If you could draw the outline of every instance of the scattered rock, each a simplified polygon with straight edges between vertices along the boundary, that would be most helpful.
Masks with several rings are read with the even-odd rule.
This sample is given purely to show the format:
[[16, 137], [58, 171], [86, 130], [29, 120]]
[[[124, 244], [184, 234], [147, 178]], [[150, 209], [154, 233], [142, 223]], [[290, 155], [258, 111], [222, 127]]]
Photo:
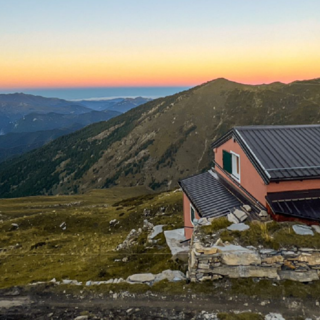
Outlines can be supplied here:
[[[67, 284], [67, 285], [72, 283], [72, 280], [67, 279], [63, 279], [62, 282], [63, 284]], [[52, 280], [51, 279], [51, 281], [52, 281]]]
[[268, 215], [267, 211], [263, 210], [261, 210], [258, 215], [262, 218], [267, 218], [268, 216]]
[[110, 226], [114, 226], [120, 223], [119, 222], [117, 219], [114, 219], [110, 221], [109, 224]]
[[82, 315], [84, 316], [79, 316], [73, 319], [76, 320], [88, 320], [89, 317], [86, 315]]
[[238, 224], [239, 222], [239, 221], [235, 216], [233, 213], [229, 213], [227, 216], [228, 221], [234, 224]]
[[12, 223], [11, 225], [15, 231], [16, 230], [19, 229], [19, 225], [15, 223]]
[[151, 212], [150, 210], [145, 208], [143, 211], [143, 214], [145, 217], [150, 216]]
[[146, 231], [151, 231], [153, 229], [154, 225], [151, 223], [146, 219], [145, 219], [143, 223], [143, 227], [142, 229]]
[[122, 249], [126, 249], [130, 247], [135, 244], [135, 242], [139, 236], [142, 232], [142, 231], [139, 227], [138, 231], [134, 229], [131, 230], [126, 238], [123, 242], [123, 243], [118, 245], [116, 249], [117, 251]]
[[200, 225], [207, 226], [205, 225], [209, 225], [212, 223], [206, 218], [201, 218], [198, 220], [198, 224]]
[[265, 316], [265, 320], [285, 320], [281, 314], [277, 313], [270, 313]]
[[318, 225], [312, 225], [311, 227], [318, 233], [320, 233], [320, 226]]
[[133, 312], [133, 308], [130, 308], [126, 310], [127, 315], [128, 314], [131, 314]]

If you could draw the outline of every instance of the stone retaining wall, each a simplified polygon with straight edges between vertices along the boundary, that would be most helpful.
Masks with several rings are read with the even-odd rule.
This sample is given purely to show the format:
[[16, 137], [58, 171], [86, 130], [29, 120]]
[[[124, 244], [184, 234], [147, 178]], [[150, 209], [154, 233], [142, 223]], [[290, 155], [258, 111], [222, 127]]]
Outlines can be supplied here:
[[290, 280], [304, 282], [319, 280], [320, 270], [320, 250], [308, 248], [299, 248], [289, 249], [283, 248], [279, 250], [267, 249], [259, 249], [252, 247], [243, 247], [230, 244], [226, 245], [221, 244], [210, 247], [203, 247], [199, 240], [192, 239], [189, 255], [188, 276], [191, 282], [201, 282], [207, 280], [216, 280], [223, 277], [236, 278], [245, 278], [249, 277], [260, 278], [265, 278], [281, 280]]

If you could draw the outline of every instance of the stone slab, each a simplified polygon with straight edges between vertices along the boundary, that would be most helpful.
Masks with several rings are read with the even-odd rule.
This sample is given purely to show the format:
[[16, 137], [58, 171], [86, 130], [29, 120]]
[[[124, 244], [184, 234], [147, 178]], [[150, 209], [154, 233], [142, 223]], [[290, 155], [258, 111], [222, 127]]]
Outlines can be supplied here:
[[320, 253], [316, 252], [318, 253], [308, 254], [302, 254], [296, 257], [292, 258], [288, 258], [288, 260], [298, 261], [301, 262], [305, 262], [309, 265], [311, 266], [320, 265]]
[[221, 256], [221, 262], [227, 265], [232, 266], [247, 266], [253, 264], [261, 264], [261, 258], [259, 254], [253, 251], [243, 252], [239, 251], [241, 252], [233, 251], [235, 252], [223, 252]]
[[268, 278], [273, 279], [278, 279], [278, 277], [277, 268], [270, 267], [248, 266], [222, 266], [220, 267], [214, 268], [212, 271], [213, 274], [218, 274], [224, 276], [226, 276], [232, 278], [238, 278], [242, 277], [246, 278], [251, 277]]
[[309, 235], [313, 236], [314, 234], [311, 227], [309, 227], [305, 225], [293, 225], [293, 227], [292, 227], [295, 233], [299, 235]]
[[155, 280], [155, 276], [151, 273], [142, 273], [140, 274], [136, 274], [132, 275], [127, 278], [127, 281], [132, 282], [142, 282], [140, 283], [149, 282], [153, 282]]
[[241, 231], [239, 232], [243, 231], [248, 230], [250, 227], [247, 225], [243, 223], [236, 223], [226, 228], [230, 231]]
[[167, 245], [168, 245], [173, 256], [179, 253], [188, 253], [189, 249], [189, 244], [186, 242], [182, 243], [180, 242], [186, 240], [185, 236], [184, 235], [184, 227], [180, 229], [170, 230], [164, 231], [164, 234], [166, 239]]
[[303, 282], [308, 282], [316, 280], [319, 280], [319, 277], [317, 271], [313, 270], [308, 271], [304, 272], [292, 271], [288, 270], [290, 271], [280, 271], [279, 273], [281, 280], [289, 280]]
[[318, 225], [312, 225], [313, 230], [314, 230], [318, 233], [320, 233], [320, 226]]
[[239, 220], [235, 217], [233, 213], [229, 213], [227, 216], [228, 221], [235, 224], [239, 223]]
[[241, 222], [245, 221], [247, 219], [247, 215], [244, 211], [237, 209], [233, 212], [233, 215]]
[[163, 226], [165, 225], [158, 225], [154, 226], [152, 231], [148, 237], [149, 239], [153, 239], [158, 235], [163, 232]]

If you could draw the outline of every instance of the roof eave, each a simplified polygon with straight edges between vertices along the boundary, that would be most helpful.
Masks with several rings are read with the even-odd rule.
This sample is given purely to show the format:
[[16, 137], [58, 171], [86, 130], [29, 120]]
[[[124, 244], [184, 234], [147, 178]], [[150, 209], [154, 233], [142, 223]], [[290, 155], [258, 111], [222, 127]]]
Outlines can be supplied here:
[[307, 176], [291, 177], [275, 178], [270, 178], [269, 182], [275, 182], [290, 181], [294, 181], [311, 180], [315, 180], [320, 179], [320, 175], [315, 175], [317, 176]]
[[192, 205], [196, 210], [200, 217], [204, 216], [203, 215], [199, 209], [194, 203], [191, 199], [191, 198], [188, 192], [183, 186], [181, 183], [181, 180], [179, 180], [178, 183], [179, 185], [182, 189], [185, 194], [188, 198]]
[[233, 128], [230, 130], [218, 139], [214, 141], [211, 145], [211, 148], [216, 148], [223, 144], [224, 143], [232, 137], [234, 133], [234, 129]]

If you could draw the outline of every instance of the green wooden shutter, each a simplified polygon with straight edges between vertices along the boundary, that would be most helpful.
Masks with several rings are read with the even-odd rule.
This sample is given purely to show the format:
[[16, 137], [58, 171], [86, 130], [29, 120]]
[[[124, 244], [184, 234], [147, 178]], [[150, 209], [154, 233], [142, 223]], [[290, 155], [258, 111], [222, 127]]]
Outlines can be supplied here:
[[232, 174], [232, 154], [224, 150], [223, 151], [223, 169], [229, 173]]

